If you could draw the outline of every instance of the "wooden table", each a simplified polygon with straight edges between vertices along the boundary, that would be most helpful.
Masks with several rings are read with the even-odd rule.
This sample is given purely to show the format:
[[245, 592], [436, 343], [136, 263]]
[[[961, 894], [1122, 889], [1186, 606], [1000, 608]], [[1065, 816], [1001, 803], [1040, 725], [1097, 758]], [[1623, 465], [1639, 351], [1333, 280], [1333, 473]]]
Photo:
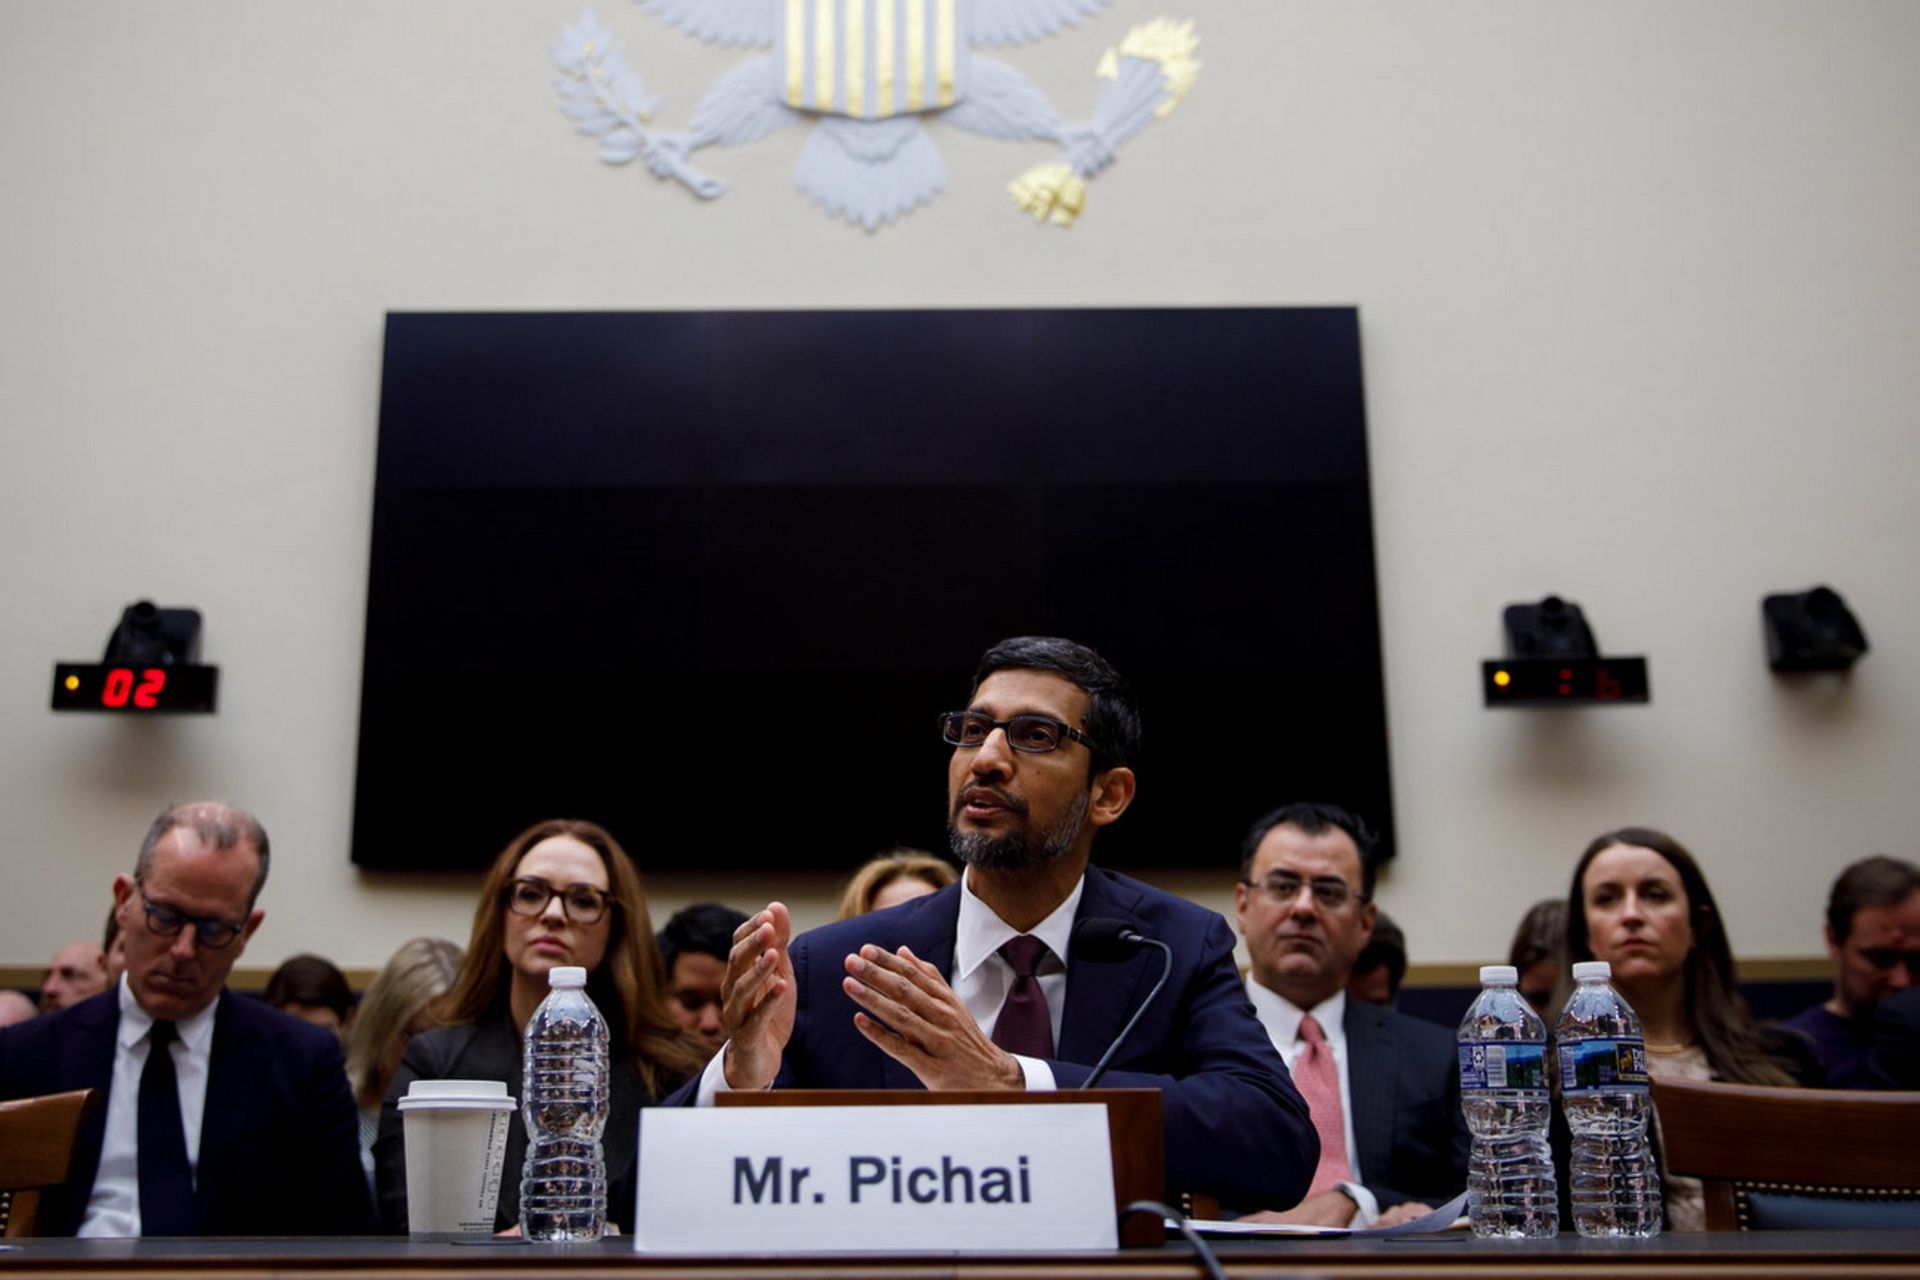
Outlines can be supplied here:
[[[393, 1239], [88, 1241], [19, 1240], [0, 1254], [0, 1280], [91, 1275], [162, 1280], [204, 1275], [226, 1280], [352, 1276], [356, 1280], [413, 1280], [474, 1275], [509, 1280], [555, 1277], [658, 1280], [825, 1280], [829, 1277], [901, 1277], [907, 1280], [1077, 1280], [1188, 1280], [1203, 1274], [1188, 1246], [1052, 1255], [951, 1254], [689, 1257], [641, 1256], [620, 1240], [567, 1248], [492, 1241], [476, 1245], [417, 1244]], [[1920, 1277], [1920, 1231], [1673, 1234], [1642, 1242], [1588, 1241], [1567, 1234], [1550, 1241], [1478, 1242], [1467, 1237], [1348, 1240], [1299, 1239], [1219, 1242], [1217, 1253], [1231, 1276], [1381, 1277], [1390, 1280], [1489, 1280], [1536, 1275], [1584, 1279], [1626, 1275], [1632, 1278]]]

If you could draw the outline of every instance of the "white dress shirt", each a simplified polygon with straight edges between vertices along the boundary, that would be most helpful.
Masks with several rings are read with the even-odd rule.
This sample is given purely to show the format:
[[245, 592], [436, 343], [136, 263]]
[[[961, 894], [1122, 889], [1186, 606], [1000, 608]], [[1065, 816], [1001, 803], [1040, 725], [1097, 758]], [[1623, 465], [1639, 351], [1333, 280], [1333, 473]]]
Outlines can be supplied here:
[[1249, 973], [1245, 984], [1256, 1014], [1290, 1071], [1306, 1048], [1299, 1036], [1299, 1026], [1309, 1012], [1319, 1025], [1336, 1064], [1346, 1149], [1353, 1181], [1337, 1184], [1357, 1205], [1352, 1227], [1359, 1228], [1370, 1226], [1379, 1214], [1377, 1198], [1358, 1182], [1365, 1175], [1358, 1159], [1354, 1130], [1348, 1054], [1344, 1025], [1347, 994], [1343, 989], [1310, 1010], [1303, 1011], [1282, 996], [1262, 985]]
[[[1014, 977], [1012, 967], [998, 952], [998, 947], [1021, 933], [1007, 924], [972, 891], [962, 875], [951, 986], [980, 1029], [989, 1036]], [[1028, 933], [1043, 940], [1051, 953], [1038, 967], [1035, 975], [1047, 1002], [1054, 1041], [1058, 1046], [1063, 1017], [1066, 980], [1066, 962], [1075, 914], [1084, 890], [1084, 875], [1065, 900]], [[724, 1075], [725, 1047], [703, 1070], [695, 1105], [711, 1105], [714, 1094], [728, 1088]], [[1058, 1085], [1047, 1061], [1013, 1054], [1022, 1069], [1028, 1091], [1050, 1091]]]
[[[124, 974], [118, 987], [119, 1019], [99, 1167], [78, 1233], [82, 1237], [140, 1236], [141, 1228], [137, 1146], [140, 1081], [149, 1053], [152, 1018], [139, 1006]], [[204, 1113], [217, 999], [198, 1014], [177, 1024], [178, 1036], [170, 1047], [174, 1060], [189, 1169], [196, 1169]]]

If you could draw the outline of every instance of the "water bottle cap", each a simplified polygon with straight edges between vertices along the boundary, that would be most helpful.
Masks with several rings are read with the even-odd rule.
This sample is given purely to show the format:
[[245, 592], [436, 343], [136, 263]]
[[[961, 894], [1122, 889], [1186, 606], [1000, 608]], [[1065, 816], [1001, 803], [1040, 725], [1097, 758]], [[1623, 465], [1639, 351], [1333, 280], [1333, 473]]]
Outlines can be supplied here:
[[586, 985], [587, 971], [583, 966], [558, 966], [549, 971], [550, 989], [581, 989]]
[[1518, 968], [1511, 965], [1488, 965], [1480, 967], [1479, 974], [1480, 981], [1483, 986], [1492, 985], [1512, 986], [1518, 984]]
[[1599, 960], [1577, 962], [1572, 966], [1571, 975], [1575, 982], [1611, 979], [1611, 967], [1609, 961]]

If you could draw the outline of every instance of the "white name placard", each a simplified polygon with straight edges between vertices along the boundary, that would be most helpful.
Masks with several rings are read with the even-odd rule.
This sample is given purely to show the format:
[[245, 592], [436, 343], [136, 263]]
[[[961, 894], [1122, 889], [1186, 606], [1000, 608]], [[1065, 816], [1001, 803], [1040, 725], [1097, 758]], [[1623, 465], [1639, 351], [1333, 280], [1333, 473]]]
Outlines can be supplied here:
[[1049, 1105], [654, 1108], [643, 1112], [640, 1133], [635, 1248], [643, 1252], [678, 1253], [977, 1251], [1114, 1249], [1117, 1235], [1106, 1108], [1096, 1104]]

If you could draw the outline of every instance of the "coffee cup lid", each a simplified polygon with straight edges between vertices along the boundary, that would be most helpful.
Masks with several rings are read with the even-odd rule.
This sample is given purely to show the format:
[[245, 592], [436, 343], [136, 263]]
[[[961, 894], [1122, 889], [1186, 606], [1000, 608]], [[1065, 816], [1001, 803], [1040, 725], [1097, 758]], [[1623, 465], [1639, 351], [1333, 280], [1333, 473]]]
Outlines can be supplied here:
[[476, 1109], [511, 1111], [515, 1105], [504, 1081], [447, 1079], [417, 1079], [412, 1082], [408, 1094], [399, 1099], [398, 1106], [401, 1111], [443, 1109]]

